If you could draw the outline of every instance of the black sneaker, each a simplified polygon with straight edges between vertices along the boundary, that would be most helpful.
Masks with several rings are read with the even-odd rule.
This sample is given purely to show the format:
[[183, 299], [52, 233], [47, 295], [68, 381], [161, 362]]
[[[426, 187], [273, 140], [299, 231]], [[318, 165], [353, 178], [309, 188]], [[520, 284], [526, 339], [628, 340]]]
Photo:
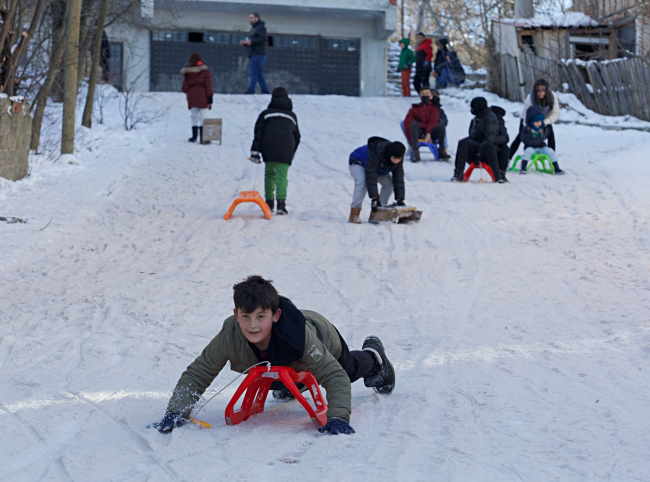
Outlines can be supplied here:
[[374, 336], [368, 336], [363, 344], [362, 351], [368, 351], [374, 355], [377, 361], [378, 367], [371, 373], [363, 379], [366, 387], [372, 387], [377, 393], [389, 395], [394, 390], [395, 384], [395, 372], [385, 353], [384, 348], [380, 340]]
[[295, 399], [294, 395], [293, 395], [286, 387], [279, 390], [273, 390], [272, 394], [274, 399], [281, 401], [287, 401]]
[[289, 214], [285, 206], [285, 201], [283, 200], [278, 200], [277, 203], [277, 207], [276, 214], [279, 215], [287, 215]]
[[563, 175], [567, 173], [564, 170], [560, 169], [556, 169], [554, 172], [555, 175]]

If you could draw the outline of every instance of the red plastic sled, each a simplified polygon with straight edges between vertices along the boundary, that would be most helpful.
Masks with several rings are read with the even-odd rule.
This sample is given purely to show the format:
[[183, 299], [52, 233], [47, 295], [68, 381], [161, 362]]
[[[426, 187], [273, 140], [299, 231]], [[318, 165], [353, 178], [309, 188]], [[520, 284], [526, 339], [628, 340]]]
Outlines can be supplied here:
[[464, 182], [468, 182], [472, 173], [475, 168], [479, 168], [484, 169], [494, 182], [495, 180], [494, 175], [492, 170], [489, 165], [483, 164], [479, 161], [475, 162], [477, 163], [472, 162], [467, 169], [464, 174], [464, 179], [463, 177]]
[[[251, 369], [226, 408], [225, 417], [227, 425], [236, 425], [246, 420], [252, 415], [263, 412], [266, 398], [272, 382], [281, 381], [302, 405], [306, 410], [317, 428], [327, 424], [327, 405], [321, 392], [318, 383], [312, 374], [306, 370], [297, 372], [288, 367], [280, 366], [271, 366], [270, 368], [259, 366]], [[317, 407], [316, 412], [305, 399], [296, 386], [295, 383], [302, 383], [308, 388]], [[241, 408], [235, 409], [236, 404], [245, 390], [246, 392]]]

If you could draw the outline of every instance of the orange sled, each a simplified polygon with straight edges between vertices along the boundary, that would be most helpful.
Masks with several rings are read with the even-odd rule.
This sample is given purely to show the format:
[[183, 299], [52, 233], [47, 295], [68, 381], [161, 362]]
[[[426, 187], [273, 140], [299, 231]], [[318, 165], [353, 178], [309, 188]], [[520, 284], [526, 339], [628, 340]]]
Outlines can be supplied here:
[[264, 213], [266, 219], [271, 219], [272, 215], [271, 211], [268, 205], [260, 195], [258, 191], [242, 191], [239, 195], [234, 201], [228, 211], [224, 217], [225, 221], [226, 220], [230, 219], [236, 207], [241, 203], [245, 203], [250, 202], [258, 204]]

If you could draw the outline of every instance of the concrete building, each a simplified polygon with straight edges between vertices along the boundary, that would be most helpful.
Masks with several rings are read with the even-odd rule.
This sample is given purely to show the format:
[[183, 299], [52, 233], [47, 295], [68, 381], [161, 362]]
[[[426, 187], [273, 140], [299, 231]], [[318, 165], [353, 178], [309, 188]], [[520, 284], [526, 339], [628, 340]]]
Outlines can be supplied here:
[[212, 73], [215, 93], [243, 93], [247, 87], [247, 51], [238, 44], [249, 32], [248, 15], [256, 11], [266, 23], [269, 39], [265, 76], [270, 89], [282, 85], [294, 93], [380, 96], [385, 94], [386, 74], [386, 39], [397, 29], [397, 10], [390, 0], [258, 0], [254, 2], [239, 0], [194, 0], [184, 1], [162, 0], [142, 0], [140, 11], [129, 20], [109, 27], [107, 31], [112, 48], [111, 68], [116, 82], [124, 86], [133, 86], [140, 91], [180, 91], [183, 80], [179, 70], [185, 66], [192, 51], [201, 53]]

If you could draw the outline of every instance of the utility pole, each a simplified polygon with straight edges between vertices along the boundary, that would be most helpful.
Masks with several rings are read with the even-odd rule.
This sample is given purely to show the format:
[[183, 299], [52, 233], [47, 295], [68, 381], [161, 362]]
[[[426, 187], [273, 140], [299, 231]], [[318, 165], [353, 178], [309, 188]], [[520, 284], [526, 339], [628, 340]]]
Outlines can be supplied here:
[[92, 113], [98, 66], [101, 53], [101, 49], [102, 37], [104, 29], [104, 25], [107, 13], [109, 0], [102, 0], [101, 11], [97, 23], [97, 27], [95, 35], [91, 64], [91, 70], [88, 85], [88, 90], [87, 97], [82, 119], [82, 125], [88, 128], [91, 128], [92, 122]]
[[405, 28], [404, 24], [405, 10], [405, 1], [407, 0], [402, 0], [401, 5], [401, 38], [404, 38], [405, 36]]
[[75, 112], [76, 108], [78, 64], [79, 38], [79, 34], [81, 11], [81, 0], [67, 0], [66, 11], [66, 31], [65, 38], [66, 48], [63, 65], [64, 71], [64, 80], [62, 133], [61, 154], [74, 154], [74, 148]]

